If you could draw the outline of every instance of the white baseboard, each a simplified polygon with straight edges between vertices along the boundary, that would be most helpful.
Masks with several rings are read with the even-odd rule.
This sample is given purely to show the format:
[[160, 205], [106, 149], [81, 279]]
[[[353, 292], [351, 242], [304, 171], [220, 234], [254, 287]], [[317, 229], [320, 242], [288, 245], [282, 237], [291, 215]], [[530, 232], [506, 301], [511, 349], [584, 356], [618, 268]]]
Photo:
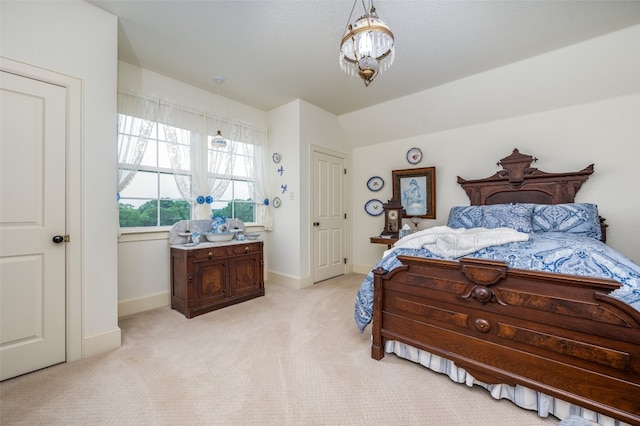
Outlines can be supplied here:
[[116, 328], [116, 329], [83, 338], [82, 358], [86, 358], [117, 349], [121, 346], [121, 332], [120, 328]]
[[312, 278], [310, 277], [302, 279], [293, 277], [288, 275], [276, 273], [269, 270], [268, 274], [268, 283], [271, 284], [271, 283], [294, 289], [301, 289], [313, 286]]
[[372, 268], [372, 266], [370, 265], [356, 265], [354, 264], [352, 269], [353, 273], [364, 274], [366, 274], [370, 272]]
[[170, 305], [171, 301], [170, 292], [163, 292], [138, 298], [119, 301], [118, 306], [118, 318], [133, 314]]

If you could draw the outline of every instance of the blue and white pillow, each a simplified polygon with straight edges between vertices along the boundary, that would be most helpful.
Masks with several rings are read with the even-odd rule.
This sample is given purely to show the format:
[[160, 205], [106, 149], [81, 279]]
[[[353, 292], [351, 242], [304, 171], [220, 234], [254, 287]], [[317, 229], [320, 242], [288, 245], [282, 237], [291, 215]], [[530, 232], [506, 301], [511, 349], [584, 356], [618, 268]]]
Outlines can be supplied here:
[[504, 227], [511, 228], [521, 232], [528, 233], [532, 233], [532, 220], [534, 204], [497, 204], [484, 206], [483, 213], [483, 217], [481, 226], [490, 229]]
[[578, 234], [590, 237], [597, 239], [601, 239], [602, 233], [597, 205], [588, 203], [569, 203], [565, 204], [545, 205], [535, 205], [533, 212], [532, 224], [533, 232], [564, 232]]
[[451, 208], [447, 226], [451, 228], [462, 228], [467, 229], [481, 227], [483, 215], [482, 206], [455, 206]]

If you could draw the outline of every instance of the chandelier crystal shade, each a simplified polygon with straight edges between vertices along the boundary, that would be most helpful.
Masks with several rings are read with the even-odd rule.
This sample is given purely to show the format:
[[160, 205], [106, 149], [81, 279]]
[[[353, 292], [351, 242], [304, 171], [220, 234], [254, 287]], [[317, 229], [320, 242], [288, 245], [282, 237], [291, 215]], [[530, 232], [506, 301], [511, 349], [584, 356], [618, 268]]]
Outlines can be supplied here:
[[216, 135], [211, 139], [211, 144], [212, 148], [226, 148], [227, 144], [227, 140], [223, 137], [220, 130], [218, 130]]
[[[394, 41], [394, 35], [386, 24], [378, 18], [375, 8], [371, 2], [369, 12], [365, 11], [365, 15], [361, 17], [352, 24], [349, 23], [342, 39], [341, 43], [339, 63], [342, 70], [351, 75], [358, 75], [363, 79], [365, 86], [369, 85], [379, 73], [386, 71], [393, 63], [395, 54]], [[351, 15], [348, 20], [351, 21]]]

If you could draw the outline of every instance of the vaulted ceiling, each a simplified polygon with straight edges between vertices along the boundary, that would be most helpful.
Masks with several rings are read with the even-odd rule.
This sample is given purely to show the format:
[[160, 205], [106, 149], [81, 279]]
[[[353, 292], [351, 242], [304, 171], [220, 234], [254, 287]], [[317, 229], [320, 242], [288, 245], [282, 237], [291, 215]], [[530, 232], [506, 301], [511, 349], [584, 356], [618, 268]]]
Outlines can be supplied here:
[[[338, 65], [339, 44], [354, 3], [349, 0], [287, 0], [231, 1], [207, 0], [88, 0], [92, 4], [119, 16], [119, 59], [266, 111], [300, 98], [336, 115], [340, 115], [410, 94], [640, 23], [640, 1], [604, 0], [566, 0], [554, 1], [532, 0], [440, 1], [378, 0], [374, 2], [379, 16], [394, 31], [396, 47], [395, 64], [366, 88], [360, 79], [343, 73]], [[364, 14], [364, 8], [361, 0], [355, 3], [354, 19]], [[225, 84], [217, 86], [213, 76], [224, 76]]]

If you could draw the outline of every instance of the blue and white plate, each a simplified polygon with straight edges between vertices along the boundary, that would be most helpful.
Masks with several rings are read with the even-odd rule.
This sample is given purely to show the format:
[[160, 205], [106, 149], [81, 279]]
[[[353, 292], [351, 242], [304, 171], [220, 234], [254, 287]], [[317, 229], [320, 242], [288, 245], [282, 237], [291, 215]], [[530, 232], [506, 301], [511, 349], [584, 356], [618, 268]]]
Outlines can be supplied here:
[[367, 187], [372, 191], [376, 192], [382, 189], [384, 185], [384, 181], [381, 177], [377, 176], [372, 176], [367, 182]]
[[382, 214], [384, 210], [383, 202], [377, 199], [370, 199], [365, 205], [365, 210], [369, 215], [374, 216], [378, 216]]

